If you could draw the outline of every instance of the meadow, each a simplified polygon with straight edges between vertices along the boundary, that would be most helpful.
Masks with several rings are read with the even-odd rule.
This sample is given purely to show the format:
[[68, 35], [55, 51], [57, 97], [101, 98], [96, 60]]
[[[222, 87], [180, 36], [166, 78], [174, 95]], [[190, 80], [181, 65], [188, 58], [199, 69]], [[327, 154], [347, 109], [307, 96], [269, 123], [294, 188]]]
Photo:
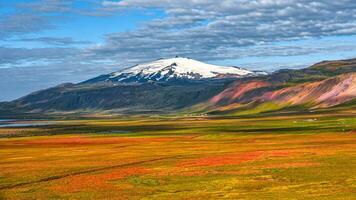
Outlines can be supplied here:
[[341, 199], [356, 199], [356, 114], [352, 112], [341, 112], [319, 113], [312, 113], [265, 115], [243, 117], [239, 116], [208, 116], [150, 117], [144, 116], [86, 119], [48, 120], [57, 123], [44, 126], [28, 127], [0, 127], [0, 199], [186, 199]]

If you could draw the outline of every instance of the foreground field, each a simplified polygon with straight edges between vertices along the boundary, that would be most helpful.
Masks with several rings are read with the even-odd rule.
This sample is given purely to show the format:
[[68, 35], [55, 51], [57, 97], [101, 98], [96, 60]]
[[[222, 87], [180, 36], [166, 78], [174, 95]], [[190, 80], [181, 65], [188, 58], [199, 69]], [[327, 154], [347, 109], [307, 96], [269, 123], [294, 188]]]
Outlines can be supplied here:
[[309, 114], [290, 116], [275, 116], [251, 118], [203, 117], [187, 118], [124, 118], [105, 120], [70, 120], [58, 122], [61, 124], [27, 128], [0, 128], [0, 199], [218, 199], [356, 199], [356, 119], [353, 113], [336, 114]]

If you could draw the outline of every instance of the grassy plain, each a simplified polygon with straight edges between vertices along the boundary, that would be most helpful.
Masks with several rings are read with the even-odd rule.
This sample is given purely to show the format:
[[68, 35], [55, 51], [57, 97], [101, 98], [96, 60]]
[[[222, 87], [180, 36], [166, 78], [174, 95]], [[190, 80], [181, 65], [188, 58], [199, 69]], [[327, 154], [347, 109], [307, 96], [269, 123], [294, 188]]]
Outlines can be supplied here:
[[106, 119], [61, 120], [59, 124], [28, 128], [0, 128], [0, 199], [185, 199], [329, 199], [356, 199], [356, 114], [352, 112], [335, 112], [331, 113], [309, 113], [290, 115], [242, 117], [138, 117]]

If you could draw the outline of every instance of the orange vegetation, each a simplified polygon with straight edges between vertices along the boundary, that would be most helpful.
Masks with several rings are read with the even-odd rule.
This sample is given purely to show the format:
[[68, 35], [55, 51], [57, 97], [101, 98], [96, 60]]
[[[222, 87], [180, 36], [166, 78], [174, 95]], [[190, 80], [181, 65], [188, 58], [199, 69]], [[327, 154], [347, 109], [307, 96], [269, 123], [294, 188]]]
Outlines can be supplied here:
[[271, 157], [288, 156], [289, 154], [288, 152], [278, 151], [265, 152], [261, 151], [251, 151], [253, 152], [248, 152], [240, 154], [231, 154], [212, 156], [195, 159], [189, 161], [185, 161], [181, 163], [178, 164], [178, 166], [183, 167], [207, 166], [217, 166], [230, 165], [234, 165], [239, 164], [245, 162], [252, 161], [260, 159], [267, 157]]
[[[62, 181], [57, 185], [53, 186], [52, 189], [61, 192], [76, 192], [84, 190], [102, 188], [102, 189], [109, 188], [115, 188], [114, 184], [107, 184], [111, 181], [122, 179], [129, 176], [146, 174], [150, 172], [150, 170], [145, 168], [139, 167], [132, 167], [128, 168], [118, 169], [107, 172], [99, 174], [86, 174], [78, 175], [67, 178]], [[117, 186], [116, 189], [120, 189]]]
[[178, 137], [171, 137], [149, 138], [143, 138], [121, 137], [114, 137], [116, 138], [108, 137], [101, 137], [99, 138], [93, 137], [77, 136], [73, 136], [75, 137], [51, 138], [41, 138], [15, 142], [13, 142], [17, 144], [28, 145], [54, 145], [58, 146], [65, 145], [88, 145], [109, 144], [131, 143], [137, 143], [158, 142], [169, 142], [178, 139]]
[[320, 164], [321, 163], [309, 162], [293, 162], [289, 163], [283, 163], [271, 164], [263, 166], [263, 168], [287, 168], [300, 167], [304, 167], [319, 166]]

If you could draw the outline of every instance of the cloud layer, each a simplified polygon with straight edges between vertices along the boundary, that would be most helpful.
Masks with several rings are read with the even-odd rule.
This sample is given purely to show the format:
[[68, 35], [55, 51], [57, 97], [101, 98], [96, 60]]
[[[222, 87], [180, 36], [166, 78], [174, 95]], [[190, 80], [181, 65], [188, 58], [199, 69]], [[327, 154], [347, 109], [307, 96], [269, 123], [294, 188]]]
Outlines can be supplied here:
[[[305, 0], [193, 0], [186, 1], [180, 0], [69, 0], [15, 0], [0, 3], [0, 81], [0, 91], [8, 91], [8, 94], [0, 94], [0, 101], [22, 95], [29, 91], [67, 81], [77, 81], [124, 67], [162, 57], [172, 57], [178, 55], [215, 63], [236, 65], [240, 63], [253, 69], [273, 70], [281, 67], [304, 66], [325, 57], [330, 59], [356, 56], [356, 0], [319, 0], [315, 1]], [[144, 13], [159, 13], [154, 20], [142, 21], [140, 25], [129, 31], [123, 32], [109, 32], [103, 36], [103, 42], [75, 39], [70, 35], [53, 36], [44, 34], [59, 29], [63, 23], [70, 23], [83, 16], [92, 19], [120, 16], [133, 11]], [[290, 59], [280, 59], [285, 58], [299, 58], [294, 64]], [[16, 88], [24, 88], [23, 90], [16, 92]], [[75, 31], [81, 32], [79, 25]], [[96, 26], [92, 24], [93, 31]]]
[[[19, 37], [16, 41], [29, 42], [36, 42], [57, 48], [65, 46], [89, 44], [80, 51], [87, 60], [110, 60], [118, 62], [125, 60], [129, 63], [153, 59], [160, 57], [171, 57], [176, 55], [187, 56], [207, 61], [212, 60], [235, 59], [251, 55], [255, 51], [249, 47], [265, 49], [264, 53], [258, 51], [258, 56], [269, 56], [271, 53], [266, 46], [270, 48], [272, 52], [281, 52], [281, 56], [296, 52], [289, 51], [284, 52], [275, 50], [275, 43], [330, 36], [356, 35], [356, 0], [340, 0], [336, 1], [322, 0], [316, 1], [298, 0], [222, 0], [218, 2], [214, 0], [195, 0], [191, 1], [171, 0], [139, 0], [103, 1], [81, 0], [86, 6], [78, 7], [73, 0], [64, 1], [56, 0], [41, 0], [28, 3], [13, 4], [18, 11], [12, 14], [4, 14], [0, 21], [0, 38]], [[132, 31], [127, 32], [109, 33], [105, 36], [105, 43], [92, 45], [87, 41], [77, 41], [69, 37], [58, 38], [41, 36], [33, 37], [25, 37], [29, 33], [35, 33], [55, 28], [59, 22], [69, 18], [65, 13], [77, 15], [99, 16], [112, 15], [132, 10], [138, 10], [145, 12], [153, 9], [160, 10], [165, 13], [164, 17], [159, 18], [145, 23], [141, 26]], [[21, 50], [8, 48], [9, 54], [0, 59], [13, 63], [18, 62], [18, 56], [11, 60], [11, 56]], [[33, 52], [29, 52], [29, 59], [33, 58]], [[39, 52], [44, 49], [32, 49]], [[240, 53], [242, 52], [249, 51], [251, 53]], [[309, 52], [305, 48], [304, 53]], [[22, 53], [26, 52], [27, 46]], [[313, 48], [309, 53], [313, 53]]]
[[183, 1], [173, 0], [123, 0], [121, 1], [104, 1], [102, 5], [124, 9], [131, 9], [135, 8], [148, 9], [152, 8], [165, 10], [166, 17], [149, 22], [139, 29], [132, 32], [107, 34], [105, 45], [90, 49], [95, 55], [116, 57], [120, 59], [128, 56], [140, 59], [171, 56], [179, 54], [206, 60], [228, 59], [241, 57], [239, 49], [250, 46], [272, 44], [276, 42], [297, 40], [314, 37], [352, 35], [356, 34], [356, 1], [352, 0], [329, 1], [289, 0], [224, 0], [220, 1], [206, 0]]

